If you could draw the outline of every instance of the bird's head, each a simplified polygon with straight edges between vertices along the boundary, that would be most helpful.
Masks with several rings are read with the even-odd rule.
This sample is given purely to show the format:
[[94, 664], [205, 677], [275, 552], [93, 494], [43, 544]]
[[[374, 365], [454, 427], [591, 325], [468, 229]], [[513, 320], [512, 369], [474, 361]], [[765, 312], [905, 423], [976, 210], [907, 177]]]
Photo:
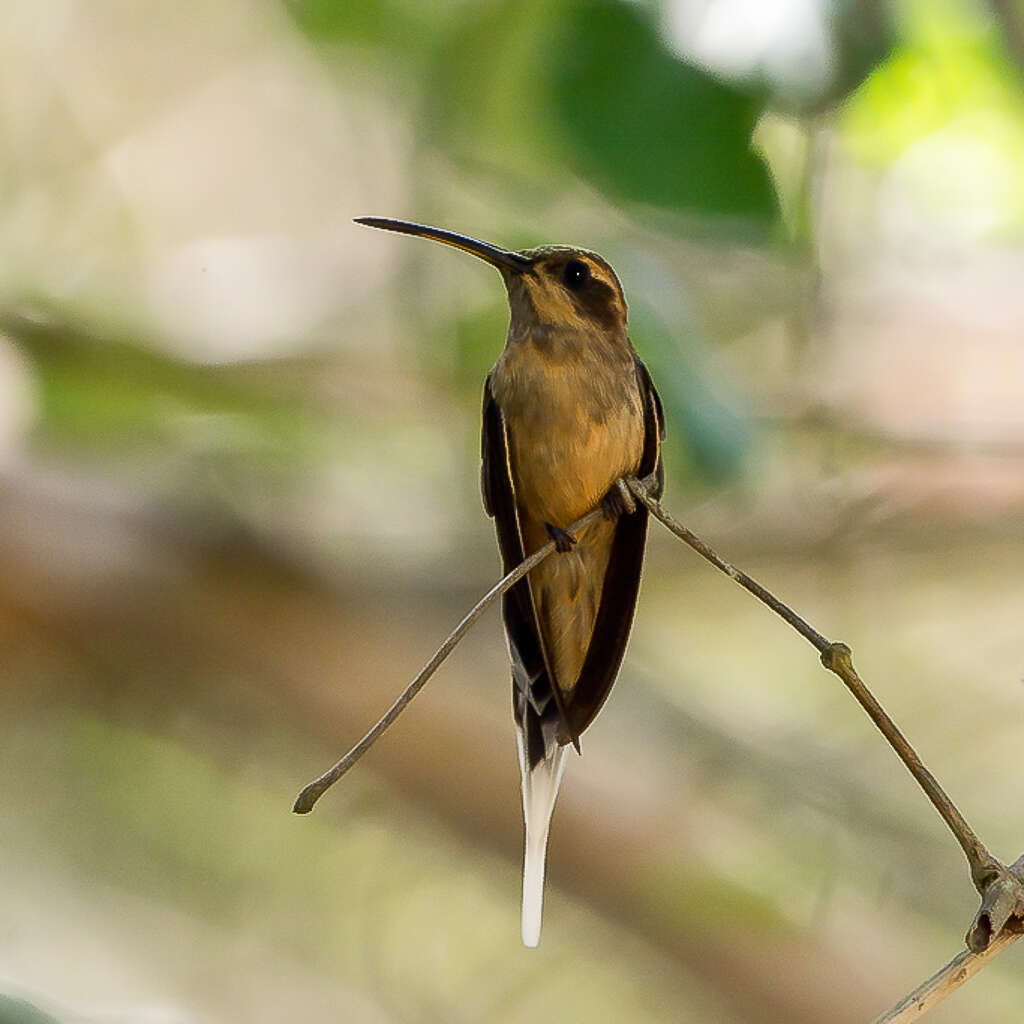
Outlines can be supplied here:
[[511, 313], [510, 337], [513, 341], [528, 337], [539, 340], [548, 338], [554, 333], [572, 336], [600, 334], [611, 339], [626, 339], [627, 306], [620, 283], [613, 269], [602, 257], [590, 251], [563, 245], [551, 245], [514, 252], [443, 229], [388, 218], [364, 217], [356, 220], [361, 224], [427, 238], [468, 252], [496, 267], [502, 275], [507, 288]]

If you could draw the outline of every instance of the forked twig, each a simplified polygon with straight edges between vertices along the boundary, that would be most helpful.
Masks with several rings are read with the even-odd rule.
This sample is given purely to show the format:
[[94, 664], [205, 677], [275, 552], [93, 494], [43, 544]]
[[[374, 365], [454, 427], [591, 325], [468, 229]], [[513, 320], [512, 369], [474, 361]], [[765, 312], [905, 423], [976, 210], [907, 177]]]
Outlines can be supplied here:
[[916, 989], [875, 1019], [871, 1024], [908, 1024], [917, 1020], [981, 970], [997, 955], [1020, 939], [1024, 933], [1018, 924], [1004, 929], [993, 939], [983, 953], [974, 953], [969, 950], [962, 951]]
[[783, 618], [818, 650], [823, 665], [843, 681], [920, 785], [962, 847], [969, 864], [972, 880], [982, 897], [982, 904], [966, 936], [967, 949], [879, 1019], [874, 1024], [904, 1024], [921, 1016], [985, 966], [996, 955], [1019, 938], [1024, 927], [1024, 855], [1009, 868], [993, 857], [896, 725], [853, 668], [851, 649], [844, 643], [831, 642], [755, 580], [729, 563], [664, 509], [648, 492], [642, 483], [630, 478], [626, 483], [635, 497], [669, 530]]
[[[993, 857], [896, 725], [853, 668], [851, 649], [843, 643], [830, 641], [754, 579], [732, 565], [677, 520], [653, 496], [656, 478], [652, 475], [642, 480], [630, 477], [624, 481], [625, 487], [670, 531], [776, 613], [815, 647], [824, 666], [844, 682], [924, 791], [961, 846], [969, 863], [972, 879], [983, 901], [966, 938], [968, 949], [879, 1019], [875, 1024], [903, 1024], [920, 1016], [984, 966], [1000, 951], [1018, 939], [1024, 926], [1024, 856], [1009, 868]], [[408, 687], [369, 732], [331, 768], [300, 791], [293, 808], [296, 813], [309, 813], [319, 798], [352, 767], [388, 729], [489, 606], [555, 551], [554, 541], [549, 541], [512, 570], [470, 610]], [[576, 534], [605, 514], [598, 507], [569, 526], [568, 532]]]
[[[293, 812], [301, 814], [309, 813], [319, 798], [349, 771], [376, 742], [397, 718], [451, 653], [476, 621], [491, 604], [555, 551], [554, 541], [548, 541], [518, 565], [484, 595], [447, 637], [430, 660], [379, 721], [365, 734], [361, 740], [330, 768], [300, 792], [293, 806]], [[604, 515], [600, 507], [588, 513], [568, 527], [567, 532], [576, 535]]]
[[961, 845], [968, 860], [975, 885], [982, 891], [998, 872], [1000, 866], [977, 837], [955, 805], [921, 761], [914, 749], [853, 668], [851, 649], [846, 644], [830, 641], [760, 584], [722, 558], [707, 544], [679, 522], [654, 499], [638, 481], [628, 479], [627, 484], [636, 498], [675, 535], [778, 614], [818, 650], [822, 664], [842, 680], [870, 717], [922, 788]]

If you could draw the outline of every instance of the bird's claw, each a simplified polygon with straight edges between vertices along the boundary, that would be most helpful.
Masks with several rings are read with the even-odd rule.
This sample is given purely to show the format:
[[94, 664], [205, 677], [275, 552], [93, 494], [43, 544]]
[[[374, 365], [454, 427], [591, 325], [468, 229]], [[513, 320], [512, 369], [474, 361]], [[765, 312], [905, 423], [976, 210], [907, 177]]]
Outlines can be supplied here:
[[601, 508], [606, 518], [614, 522], [623, 514], [633, 514], [636, 509], [635, 501], [624, 481], [620, 478], [612, 486], [601, 501]]
[[560, 553], [566, 553], [570, 551], [577, 542], [577, 538], [567, 531], [549, 523], [545, 523], [545, 529], [549, 537], [554, 543], [556, 551]]

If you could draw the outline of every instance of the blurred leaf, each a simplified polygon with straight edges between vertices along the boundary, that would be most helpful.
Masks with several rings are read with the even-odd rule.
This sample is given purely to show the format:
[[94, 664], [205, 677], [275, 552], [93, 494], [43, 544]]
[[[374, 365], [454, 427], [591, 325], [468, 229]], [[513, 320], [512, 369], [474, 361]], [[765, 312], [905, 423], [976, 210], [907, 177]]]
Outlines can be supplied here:
[[1016, 70], [1007, 63], [998, 27], [973, 4], [957, 0], [913, 0], [905, 5], [902, 29], [903, 42], [850, 99], [843, 116], [844, 133], [860, 157], [877, 162], [891, 162], [914, 143], [972, 114], [985, 113], [992, 127], [1001, 122], [1010, 122], [1018, 135], [1024, 133], [1024, 100]]
[[634, 300], [631, 309], [632, 336], [651, 373], [664, 406], [667, 423], [667, 434], [664, 456], [678, 478], [695, 473], [712, 483], [722, 482], [738, 474], [751, 442], [751, 426], [721, 398], [711, 379], [711, 369], [703, 355], [697, 328], [687, 316], [681, 314], [672, 330], [652, 307]]
[[285, 9], [303, 33], [317, 44], [349, 42], [373, 45], [390, 45], [416, 37], [413, 27], [424, 24], [415, 6], [387, 0], [283, 0]]
[[661, 43], [653, 21], [642, 8], [608, 0], [571, 4], [550, 37], [546, 63], [559, 132], [569, 145], [572, 165], [615, 197], [683, 211], [735, 215], [769, 221], [777, 211], [767, 167], [751, 150], [750, 137], [762, 107], [758, 100], [671, 56]]
[[432, 143], [464, 160], [506, 167], [542, 180], [551, 178], [557, 162], [557, 147], [545, 128], [549, 118], [541, 56], [546, 38], [558, 16], [551, 0], [499, 0], [481, 7], [470, 7], [448, 35], [442, 38], [435, 53], [431, 80], [424, 84], [425, 116], [421, 123]]
[[1018, 186], [1024, 174], [1024, 97], [1017, 68], [1008, 60], [1004, 36], [983, 5], [962, 0], [910, 0], [902, 7], [901, 46], [867, 80], [845, 105], [840, 124], [848, 150], [864, 162], [891, 169], [899, 160], [898, 180], [917, 205], [958, 232], [994, 237], [1016, 234], [1024, 223], [1024, 194]]
[[741, 216], [763, 224], [775, 218], [776, 202], [767, 168], [751, 150], [750, 136], [761, 110], [760, 100], [674, 58], [661, 43], [653, 18], [644, 8], [611, 0], [574, 0], [568, 3], [502, 0], [473, 12], [439, 48], [424, 124], [431, 140], [463, 160], [486, 163], [552, 182], [562, 167], [586, 178], [612, 198], [693, 214]]
[[45, 1013], [26, 1001], [0, 994], [0, 1024], [58, 1024], [57, 1019]]
[[462, 392], [479, 393], [484, 380], [503, 348], [508, 328], [509, 316], [507, 304], [503, 299], [483, 309], [459, 317], [454, 324], [445, 324], [441, 336], [449, 346], [454, 340], [456, 383]]
[[[58, 320], [45, 323], [8, 316], [1, 326], [32, 359], [43, 409], [39, 429], [49, 439], [77, 448], [112, 447], [124, 450], [140, 444], [166, 441], [180, 430], [189, 417], [216, 415], [234, 417], [236, 425], [243, 430], [246, 446], [264, 450], [287, 449], [292, 457], [315, 448], [319, 431], [315, 419], [300, 393], [290, 394], [272, 368], [195, 366], [121, 339], [100, 339]], [[231, 435], [236, 442], [242, 439], [238, 431]]]

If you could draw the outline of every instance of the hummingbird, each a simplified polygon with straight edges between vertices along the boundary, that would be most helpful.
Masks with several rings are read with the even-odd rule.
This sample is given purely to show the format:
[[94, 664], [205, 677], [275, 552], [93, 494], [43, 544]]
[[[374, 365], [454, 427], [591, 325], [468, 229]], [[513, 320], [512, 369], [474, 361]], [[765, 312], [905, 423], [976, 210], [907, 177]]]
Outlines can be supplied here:
[[[624, 477], [656, 475], [658, 496], [664, 484], [661, 445], [665, 435], [662, 406], [648, 371], [635, 352], [627, 333], [627, 305], [619, 280], [608, 262], [592, 251], [560, 244], [512, 251], [443, 229], [388, 218], [360, 217], [356, 223], [430, 239], [463, 250], [496, 267], [504, 280], [511, 314], [505, 345], [483, 388], [481, 484], [485, 511], [494, 521], [505, 573], [551, 539], [557, 550], [503, 596], [503, 618], [512, 670], [512, 701], [520, 769], [525, 835], [522, 900], [522, 941], [528, 948], [539, 945], [549, 827], [570, 744], [580, 752], [579, 738], [598, 714], [617, 676], [632, 626], [643, 561], [649, 513], [615, 482]], [[599, 505], [605, 514], [575, 537], [566, 528]]]

